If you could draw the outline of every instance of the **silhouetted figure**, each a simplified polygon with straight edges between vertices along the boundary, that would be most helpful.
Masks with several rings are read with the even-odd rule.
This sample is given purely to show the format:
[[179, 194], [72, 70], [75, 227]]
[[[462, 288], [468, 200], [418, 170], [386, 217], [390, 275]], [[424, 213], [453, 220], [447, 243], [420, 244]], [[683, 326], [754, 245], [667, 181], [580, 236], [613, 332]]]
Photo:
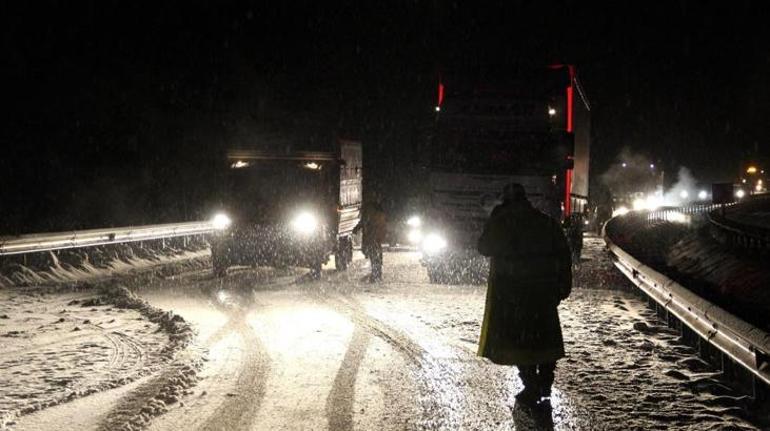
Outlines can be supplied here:
[[564, 355], [563, 339], [557, 309], [559, 302], [570, 295], [572, 279], [570, 249], [563, 232], [558, 222], [534, 208], [527, 199], [523, 187], [518, 184], [509, 184], [504, 188], [503, 203], [494, 209], [478, 242], [478, 249], [481, 254], [491, 258], [485, 312], [478, 355], [488, 358], [498, 365], [516, 365], [525, 388], [516, 398], [520, 401], [532, 405], [550, 397], [556, 361]]
[[610, 204], [601, 204], [597, 206], [596, 211], [595, 229], [597, 234], [601, 236], [604, 225], [612, 216], [612, 208]]
[[375, 201], [365, 206], [362, 212], [362, 217], [358, 225], [354, 228], [353, 232], [357, 234], [358, 230], [363, 232], [362, 245], [362, 253], [370, 260], [371, 266], [371, 275], [369, 280], [373, 282], [382, 280], [382, 244], [385, 239], [387, 231], [387, 219], [384, 211], [379, 202]]

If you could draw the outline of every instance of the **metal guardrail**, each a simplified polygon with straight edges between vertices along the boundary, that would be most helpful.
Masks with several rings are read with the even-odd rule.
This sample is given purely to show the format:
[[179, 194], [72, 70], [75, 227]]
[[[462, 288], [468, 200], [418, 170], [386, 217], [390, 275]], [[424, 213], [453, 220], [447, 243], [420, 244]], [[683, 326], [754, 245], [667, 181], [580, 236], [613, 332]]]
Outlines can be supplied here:
[[719, 204], [699, 204], [682, 207], [662, 207], [648, 212], [647, 216], [647, 220], [651, 222], [660, 221], [660, 222], [669, 221], [682, 222], [681, 216], [696, 216], [705, 215], [724, 207]]
[[770, 334], [750, 324], [708, 301], [700, 297], [671, 279], [639, 261], [615, 244], [607, 233], [607, 226], [614, 221], [611, 219], [605, 226], [603, 235], [608, 248], [614, 257], [614, 264], [623, 274], [651, 298], [700, 336], [766, 384], [770, 384]]
[[211, 223], [207, 222], [192, 222], [126, 227], [50, 233], [29, 234], [17, 236], [0, 237], [0, 256], [86, 247], [132, 242], [158, 240], [179, 237], [201, 235], [209, 233], [214, 229]]
[[715, 239], [716, 239], [724, 244], [750, 250], [757, 250], [766, 253], [770, 251], [770, 229], [741, 223], [730, 219], [727, 214], [728, 211], [739, 211], [747, 205], [767, 205], [770, 200], [767, 195], [761, 195], [753, 200], [735, 205], [728, 209], [726, 208], [709, 212], [707, 216], [709, 222], [716, 231]]

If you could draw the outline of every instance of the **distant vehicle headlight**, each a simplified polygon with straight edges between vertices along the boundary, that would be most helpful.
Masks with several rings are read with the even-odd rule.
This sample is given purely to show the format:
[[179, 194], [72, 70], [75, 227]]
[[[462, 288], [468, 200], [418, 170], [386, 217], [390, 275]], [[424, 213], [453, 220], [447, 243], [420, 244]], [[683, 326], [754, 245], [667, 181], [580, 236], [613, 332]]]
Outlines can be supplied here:
[[446, 248], [447, 242], [444, 237], [437, 233], [431, 233], [426, 235], [422, 243], [422, 250], [429, 254], [437, 253], [441, 251]]
[[214, 229], [221, 230], [227, 229], [231, 225], [232, 221], [226, 214], [222, 213], [218, 213], [211, 219], [211, 223]]
[[415, 245], [419, 244], [422, 240], [423, 236], [422, 232], [418, 229], [413, 229], [408, 233], [407, 238], [410, 243]]
[[416, 216], [411, 216], [407, 221], [407, 225], [414, 228], [422, 226], [421, 225], [421, 221], [420, 217], [415, 215]]
[[291, 224], [293, 229], [297, 232], [303, 234], [309, 234], [314, 232], [318, 227], [318, 220], [312, 213], [308, 212], [301, 212], [293, 219]]

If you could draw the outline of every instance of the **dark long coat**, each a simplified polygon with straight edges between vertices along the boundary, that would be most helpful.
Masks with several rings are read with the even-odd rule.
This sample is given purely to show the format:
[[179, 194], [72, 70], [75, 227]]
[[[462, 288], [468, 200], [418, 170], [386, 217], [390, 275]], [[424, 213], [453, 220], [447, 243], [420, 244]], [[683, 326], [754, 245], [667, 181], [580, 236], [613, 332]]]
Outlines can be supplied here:
[[362, 252], [366, 257], [370, 257], [375, 254], [381, 253], [381, 245], [385, 239], [387, 227], [387, 218], [385, 213], [379, 204], [371, 204], [363, 209], [362, 218], [352, 232], [356, 233], [360, 230], [363, 230], [362, 247]]
[[478, 242], [478, 250], [483, 255], [491, 257], [486, 304], [478, 355], [486, 357], [498, 364], [509, 365], [530, 365], [555, 361], [564, 356], [564, 346], [557, 308], [559, 302], [571, 293], [571, 265], [570, 250], [562, 229], [556, 221], [536, 209], [526, 199], [519, 201], [507, 202], [494, 209]]

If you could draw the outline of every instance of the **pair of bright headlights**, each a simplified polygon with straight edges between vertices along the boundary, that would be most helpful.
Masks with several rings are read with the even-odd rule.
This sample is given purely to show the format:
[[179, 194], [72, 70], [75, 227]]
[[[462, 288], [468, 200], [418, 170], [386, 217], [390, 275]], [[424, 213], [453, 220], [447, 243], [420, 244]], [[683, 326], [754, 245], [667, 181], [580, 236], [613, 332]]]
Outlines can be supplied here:
[[[297, 214], [290, 223], [293, 230], [301, 234], [311, 234], [317, 230], [319, 225], [317, 217], [314, 214], [304, 211]], [[230, 217], [223, 213], [216, 214], [211, 220], [211, 223], [214, 229], [219, 230], [226, 230], [232, 223]]]
[[422, 221], [418, 216], [413, 216], [408, 219], [406, 223], [410, 228], [407, 238], [410, 243], [417, 245], [427, 254], [434, 254], [440, 252], [447, 247], [447, 242], [444, 236], [437, 232], [432, 232], [425, 235], [421, 229]]

